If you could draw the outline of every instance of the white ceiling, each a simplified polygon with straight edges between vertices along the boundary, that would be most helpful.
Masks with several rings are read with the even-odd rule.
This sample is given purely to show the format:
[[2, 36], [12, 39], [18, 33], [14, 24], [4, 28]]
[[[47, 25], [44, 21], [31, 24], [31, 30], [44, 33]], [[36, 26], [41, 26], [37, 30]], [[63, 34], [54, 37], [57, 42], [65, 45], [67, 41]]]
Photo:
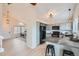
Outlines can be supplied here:
[[64, 22], [67, 20], [69, 13], [68, 9], [70, 8], [71, 10], [71, 15], [73, 13], [75, 4], [73, 3], [40, 3], [42, 4], [37, 4], [36, 7], [37, 7], [36, 10], [37, 13], [39, 18], [47, 19], [45, 15], [48, 13], [49, 9], [55, 10], [56, 14], [56, 16], [51, 19], [55, 21], [53, 22], [56, 23], [63, 21]]
[[[13, 14], [17, 15], [17, 17], [21, 19], [26, 19], [24, 20], [31, 18], [29, 19], [33, 19], [32, 15], [33, 16], [36, 17], [38, 19], [44, 20], [43, 19], [50, 24], [54, 24], [64, 22], [66, 22], [68, 17], [69, 13], [68, 9], [70, 8], [71, 10], [71, 14], [72, 14], [74, 10], [74, 6], [77, 4], [73, 3], [37, 3], [36, 6], [33, 6], [29, 3], [25, 4], [27, 3], [23, 3], [17, 4], [18, 3], [10, 5], [11, 7], [10, 6], [11, 10], [11, 13], [13, 10]], [[47, 18], [46, 15], [48, 13], [49, 9], [51, 9], [55, 11], [56, 12], [56, 16], [52, 18]], [[35, 15], [34, 16], [34, 14], [35, 14]], [[26, 16], [27, 16], [27, 17], [26, 18]]]

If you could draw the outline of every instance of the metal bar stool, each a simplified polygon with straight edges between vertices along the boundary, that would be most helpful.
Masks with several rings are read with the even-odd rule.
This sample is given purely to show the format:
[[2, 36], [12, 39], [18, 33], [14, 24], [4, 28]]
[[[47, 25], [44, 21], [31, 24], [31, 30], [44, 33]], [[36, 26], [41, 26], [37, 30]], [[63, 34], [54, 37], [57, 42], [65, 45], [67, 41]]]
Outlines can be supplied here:
[[55, 56], [55, 50], [53, 45], [48, 44], [46, 48], [45, 56]]
[[75, 56], [73, 52], [72, 51], [66, 50], [64, 48], [63, 52], [63, 56]]

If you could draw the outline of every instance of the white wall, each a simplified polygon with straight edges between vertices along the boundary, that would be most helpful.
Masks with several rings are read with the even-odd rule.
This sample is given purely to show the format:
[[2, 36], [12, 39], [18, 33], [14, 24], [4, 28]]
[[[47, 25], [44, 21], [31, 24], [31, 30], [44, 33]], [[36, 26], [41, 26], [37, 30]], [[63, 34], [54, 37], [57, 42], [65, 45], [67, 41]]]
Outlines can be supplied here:
[[40, 32], [39, 28], [40, 24], [39, 22], [35, 22], [33, 23], [32, 32], [32, 48], [34, 48], [38, 46], [40, 41]]
[[0, 5], [0, 35], [4, 37], [5, 39], [10, 38], [10, 34], [8, 30], [7, 33], [5, 30], [7, 30], [7, 28], [4, 30], [3, 23], [3, 13], [2, 15], [3, 11], [3, 8], [1, 3]]
[[61, 24], [60, 25], [60, 30], [71, 30], [71, 23], [66, 23], [68, 22]]
[[78, 33], [79, 29], [78, 30], [79, 25], [78, 27], [79, 18], [78, 20], [79, 14], [79, 4], [77, 4], [76, 7], [74, 14], [73, 21], [74, 19], [73, 24], [73, 32]]
[[78, 33], [78, 26], [79, 28], [78, 23], [78, 17], [75, 17], [73, 23], [73, 32]]

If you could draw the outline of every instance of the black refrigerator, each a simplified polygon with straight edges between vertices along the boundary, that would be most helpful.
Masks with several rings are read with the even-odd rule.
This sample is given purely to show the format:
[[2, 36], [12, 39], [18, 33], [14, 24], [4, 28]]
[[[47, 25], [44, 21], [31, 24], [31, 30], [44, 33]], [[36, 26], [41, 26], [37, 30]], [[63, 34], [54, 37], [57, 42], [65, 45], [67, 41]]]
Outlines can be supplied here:
[[46, 38], [46, 26], [40, 26], [40, 44], [44, 43]]

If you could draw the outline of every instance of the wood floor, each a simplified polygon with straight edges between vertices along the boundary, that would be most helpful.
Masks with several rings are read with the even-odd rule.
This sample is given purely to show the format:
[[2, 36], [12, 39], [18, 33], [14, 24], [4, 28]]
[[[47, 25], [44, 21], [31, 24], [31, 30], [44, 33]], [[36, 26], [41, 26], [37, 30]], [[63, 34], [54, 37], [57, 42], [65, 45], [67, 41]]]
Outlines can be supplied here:
[[32, 49], [26, 46], [25, 42], [20, 39], [22, 38], [18, 38], [14, 39], [11, 39], [3, 41], [3, 46], [5, 49], [6, 50], [2, 53], [0, 53], [0, 56], [44, 56], [45, 54], [45, 52], [46, 44], [43, 44], [34, 49]]

